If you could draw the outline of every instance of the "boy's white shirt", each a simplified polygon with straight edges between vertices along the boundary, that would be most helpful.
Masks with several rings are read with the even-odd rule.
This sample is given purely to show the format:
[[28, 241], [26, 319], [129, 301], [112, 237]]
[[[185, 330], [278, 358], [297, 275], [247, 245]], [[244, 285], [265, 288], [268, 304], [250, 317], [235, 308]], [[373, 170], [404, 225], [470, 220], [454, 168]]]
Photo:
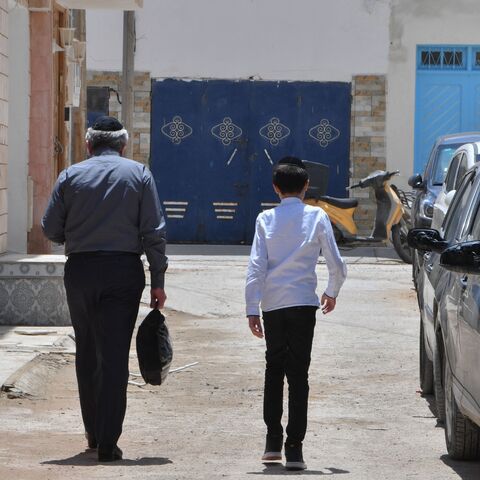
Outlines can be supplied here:
[[295, 306], [319, 306], [319, 299], [316, 293], [317, 277], [315, 270], [320, 251], [326, 261], [328, 272], [328, 282], [325, 294], [336, 298], [345, 279], [347, 272], [345, 263], [339, 253], [328, 216], [321, 208], [306, 205], [297, 197], [288, 197], [281, 200], [281, 204], [275, 208], [263, 212], [258, 215], [256, 223], [256, 230], [252, 246], [247, 273], [245, 294], [247, 316], [260, 315], [260, 304], [263, 311], [268, 311]]

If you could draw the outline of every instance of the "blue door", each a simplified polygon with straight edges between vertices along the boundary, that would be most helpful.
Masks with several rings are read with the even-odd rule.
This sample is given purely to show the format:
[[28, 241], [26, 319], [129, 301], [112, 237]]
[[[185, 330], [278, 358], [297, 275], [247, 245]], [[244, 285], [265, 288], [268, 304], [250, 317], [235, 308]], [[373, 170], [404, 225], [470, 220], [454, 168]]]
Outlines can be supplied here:
[[480, 131], [480, 46], [418, 46], [417, 51], [416, 107], [415, 120], [415, 149], [414, 172], [423, 172], [425, 166], [432, 147], [437, 137], [448, 134], [472, 131]]
[[286, 155], [294, 155], [302, 159], [324, 164], [330, 167], [329, 172], [328, 195], [345, 197], [348, 179], [350, 131], [350, 83], [276, 82], [256, 82], [252, 84], [249, 147], [251, 162], [251, 180], [249, 236], [253, 236], [255, 226], [254, 221], [258, 212], [278, 202], [278, 198], [275, 194], [271, 185], [272, 165]]
[[152, 88], [152, 136], [151, 167], [167, 218], [168, 237], [170, 242], [216, 243], [238, 244], [251, 242], [255, 218], [259, 212], [278, 203], [271, 184], [272, 167], [281, 157], [292, 154], [308, 160], [330, 165], [329, 195], [345, 196], [348, 177], [350, 130], [350, 83], [275, 82], [227, 81], [222, 80], [202, 81], [163, 80], [154, 82]]
[[170, 242], [221, 243], [240, 243], [245, 241], [248, 207], [248, 189], [249, 175], [246, 134], [240, 126], [248, 124], [248, 105], [245, 101], [247, 84], [219, 81], [186, 81], [166, 80], [154, 83], [152, 107], [152, 169], [161, 201], [168, 221], [168, 237]]

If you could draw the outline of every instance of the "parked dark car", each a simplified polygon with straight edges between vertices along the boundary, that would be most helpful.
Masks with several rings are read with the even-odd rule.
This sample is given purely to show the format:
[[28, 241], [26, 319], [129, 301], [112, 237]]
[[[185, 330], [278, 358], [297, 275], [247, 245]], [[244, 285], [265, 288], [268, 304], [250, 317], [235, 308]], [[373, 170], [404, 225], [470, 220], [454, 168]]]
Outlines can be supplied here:
[[[413, 227], [422, 228], [430, 228], [434, 210], [433, 206], [437, 197], [440, 192], [446, 173], [454, 152], [461, 146], [467, 143], [480, 141], [480, 132], [467, 132], [463, 133], [452, 134], [438, 137], [433, 146], [423, 174], [417, 173], [411, 176], [408, 181], [409, 185], [417, 191], [411, 210], [411, 223]], [[421, 267], [422, 259], [415, 252], [412, 256], [413, 279], [417, 292], [417, 296], [420, 308], [422, 303], [421, 292], [422, 288], [419, 273]]]
[[476, 165], [466, 173], [453, 199], [443, 224], [443, 236], [435, 229], [412, 229], [408, 235], [409, 244], [423, 255], [423, 266], [420, 273], [423, 278], [423, 302], [420, 321], [420, 380], [424, 393], [434, 390], [438, 417], [445, 422], [445, 436], [449, 455], [456, 459], [480, 459], [480, 218], [480, 165]]

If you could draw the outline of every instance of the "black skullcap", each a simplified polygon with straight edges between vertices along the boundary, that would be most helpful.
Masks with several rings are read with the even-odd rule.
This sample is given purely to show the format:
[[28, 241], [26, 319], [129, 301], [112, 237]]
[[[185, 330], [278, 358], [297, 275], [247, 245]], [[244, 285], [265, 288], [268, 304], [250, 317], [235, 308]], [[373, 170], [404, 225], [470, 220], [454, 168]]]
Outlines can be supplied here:
[[278, 163], [279, 165], [283, 164], [287, 164], [296, 166], [303, 169], [306, 169], [305, 165], [302, 160], [296, 157], [292, 156], [286, 156], [281, 159]]
[[101, 116], [97, 118], [92, 126], [92, 130], [105, 131], [118, 131], [123, 129], [123, 126], [116, 118], [108, 116]]

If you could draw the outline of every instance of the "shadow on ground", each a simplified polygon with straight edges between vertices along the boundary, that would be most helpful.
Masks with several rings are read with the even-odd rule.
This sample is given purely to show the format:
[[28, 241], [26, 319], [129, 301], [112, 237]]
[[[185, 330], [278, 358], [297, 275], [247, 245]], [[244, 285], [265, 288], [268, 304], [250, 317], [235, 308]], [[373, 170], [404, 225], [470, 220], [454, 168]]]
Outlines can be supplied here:
[[161, 457], [143, 457], [135, 459], [125, 459], [117, 461], [104, 463], [99, 463], [97, 460], [97, 455], [95, 450], [88, 450], [67, 458], [61, 459], [48, 460], [40, 463], [43, 465], [57, 465], [80, 466], [96, 466], [100, 465], [105, 466], [153, 466], [155, 465], [159, 466], [173, 463], [170, 459]]
[[[437, 428], [444, 428], [444, 424], [443, 421], [439, 420], [437, 416], [437, 410], [435, 400], [435, 398], [433, 394], [424, 394], [422, 393], [421, 395], [423, 399], [427, 402], [428, 407], [432, 415], [431, 419], [432, 418], [435, 418], [437, 422], [435, 426]], [[422, 417], [425, 418], [429, 418], [427, 417]]]
[[309, 470], [309, 469], [301, 471], [290, 471], [286, 470], [282, 464], [278, 463], [279, 464], [264, 464], [265, 467], [263, 471], [253, 472], [247, 472], [247, 474], [252, 475], [320, 475], [327, 475], [346, 474], [350, 473], [349, 471], [332, 467], [328, 467], [323, 470]]
[[463, 480], [478, 480], [480, 477], [480, 462], [478, 461], [473, 462], [461, 461], [452, 460], [449, 456], [445, 455], [440, 457], [442, 461], [454, 471], [458, 474], [459, 478]]

